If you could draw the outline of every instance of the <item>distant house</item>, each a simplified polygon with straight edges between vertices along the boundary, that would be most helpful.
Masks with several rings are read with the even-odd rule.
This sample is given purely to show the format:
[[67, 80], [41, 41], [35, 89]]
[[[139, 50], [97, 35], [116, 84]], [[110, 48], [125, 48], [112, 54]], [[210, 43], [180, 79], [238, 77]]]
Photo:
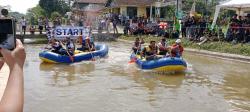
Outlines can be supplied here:
[[[106, 5], [106, 7], [110, 9], [110, 13], [111, 12], [124, 15], [127, 16], [131, 19], [135, 17], [138, 17], [143, 16], [149, 18], [164, 18], [167, 16], [166, 13], [166, 6], [171, 5], [176, 5], [176, 0], [107, 0]], [[182, 0], [178, 0], [181, 1], [178, 3], [181, 3]]]
[[75, 0], [75, 1], [72, 6], [72, 11], [74, 19], [78, 20], [83, 18], [84, 19], [90, 19], [88, 20], [95, 18], [93, 17], [97, 17], [100, 12], [105, 8], [105, 4], [107, 0]]
[[150, 7], [154, 2], [154, 0], [108, 0], [106, 4], [106, 7], [110, 8], [111, 12], [121, 14], [127, 16], [129, 16], [129, 18], [144, 16], [149, 17], [150, 11]]

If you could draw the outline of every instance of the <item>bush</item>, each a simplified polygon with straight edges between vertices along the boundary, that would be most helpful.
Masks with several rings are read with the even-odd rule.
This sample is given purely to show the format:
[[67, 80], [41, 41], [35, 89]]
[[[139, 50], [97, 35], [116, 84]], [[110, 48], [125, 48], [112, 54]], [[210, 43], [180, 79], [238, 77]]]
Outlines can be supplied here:
[[51, 15], [52, 20], [53, 20], [57, 17], [60, 17], [61, 16], [60, 13], [59, 13], [55, 11], [56, 12], [52, 12]]

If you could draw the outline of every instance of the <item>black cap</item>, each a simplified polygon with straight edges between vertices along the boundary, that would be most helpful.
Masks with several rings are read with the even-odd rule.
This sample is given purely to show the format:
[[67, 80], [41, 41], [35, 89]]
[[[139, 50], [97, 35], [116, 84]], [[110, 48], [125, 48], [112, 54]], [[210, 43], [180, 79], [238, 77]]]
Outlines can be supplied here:
[[4, 16], [8, 16], [8, 10], [6, 9], [2, 9], [1, 12], [2, 15]]

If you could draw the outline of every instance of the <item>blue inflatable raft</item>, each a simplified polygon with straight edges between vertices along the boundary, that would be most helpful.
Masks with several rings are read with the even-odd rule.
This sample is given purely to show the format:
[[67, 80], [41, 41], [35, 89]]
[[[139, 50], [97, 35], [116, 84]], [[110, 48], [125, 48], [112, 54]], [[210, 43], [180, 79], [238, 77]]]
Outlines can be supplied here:
[[55, 53], [54, 53], [50, 51], [44, 51], [40, 53], [39, 54], [40, 59], [44, 62], [51, 63], [71, 63], [84, 61], [86, 60], [90, 60], [94, 58], [95, 57], [105, 57], [108, 53], [109, 50], [107, 45], [102, 44], [100, 45], [96, 45], [95, 48], [96, 46], [96, 51], [90, 52], [78, 52], [72, 57], [74, 58], [73, 62], [72, 61], [69, 56], [65, 56]]
[[185, 71], [187, 67], [186, 61], [181, 58], [177, 57], [163, 57], [158, 59], [152, 60], [147, 61], [145, 58], [141, 59], [139, 55], [136, 55], [133, 53], [130, 58], [132, 59], [130, 60], [135, 60], [135, 62], [140, 69], [148, 70], [165, 71]]

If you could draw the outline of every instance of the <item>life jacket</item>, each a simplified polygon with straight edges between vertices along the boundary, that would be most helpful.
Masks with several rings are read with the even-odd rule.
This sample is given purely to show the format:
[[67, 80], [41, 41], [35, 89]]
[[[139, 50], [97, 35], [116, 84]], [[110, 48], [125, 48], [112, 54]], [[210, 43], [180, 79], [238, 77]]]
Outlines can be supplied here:
[[89, 48], [91, 48], [91, 44], [90, 39], [86, 39], [82, 41], [82, 47]]
[[134, 42], [134, 46], [137, 47], [141, 46], [140, 45], [140, 42]]
[[158, 48], [159, 47], [155, 46], [155, 49], [153, 49], [149, 46], [151, 45], [148, 46], [144, 49], [146, 49], [145, 55], [152, 55], [157, 54], [158, 50]]
[[69, 49], [74, 50], [75, 46], [73, 42], [71, 41], [69, 42], [67, 42], [66, 46], [68, 50], [71, 50]]
[[55, 42], [52, 46], [52, 47], [55, 51], [59, 51], [62, 47], [59, 42]]
[[[184, 50], [184, 48], [180, 44], [179, 47], [177, 47], [177, 44], [175, 44], [172, 47], [177, 49], [174, 49], [171, 51], [171, 54], [173, 57], [176, 57], [176, 56], [181, 56]], [[177, 47], [177, 48], [176, 47]]]
[[162, 22], [159, 24], [159, 28], [162, 29], [166, 29], [167, 27], [167, 23]]
[[165, 42], [161, 42], [157, 45], [160, 45], [164, 47], [167, 47], [167, 43]]
[[160, 51], [163, 50], [161, 46], [163, 46], [165, 49], [167, 47], [167, 43], [165, 42], [161, 42], [157, 44], [159, 45], [158, 46]]

